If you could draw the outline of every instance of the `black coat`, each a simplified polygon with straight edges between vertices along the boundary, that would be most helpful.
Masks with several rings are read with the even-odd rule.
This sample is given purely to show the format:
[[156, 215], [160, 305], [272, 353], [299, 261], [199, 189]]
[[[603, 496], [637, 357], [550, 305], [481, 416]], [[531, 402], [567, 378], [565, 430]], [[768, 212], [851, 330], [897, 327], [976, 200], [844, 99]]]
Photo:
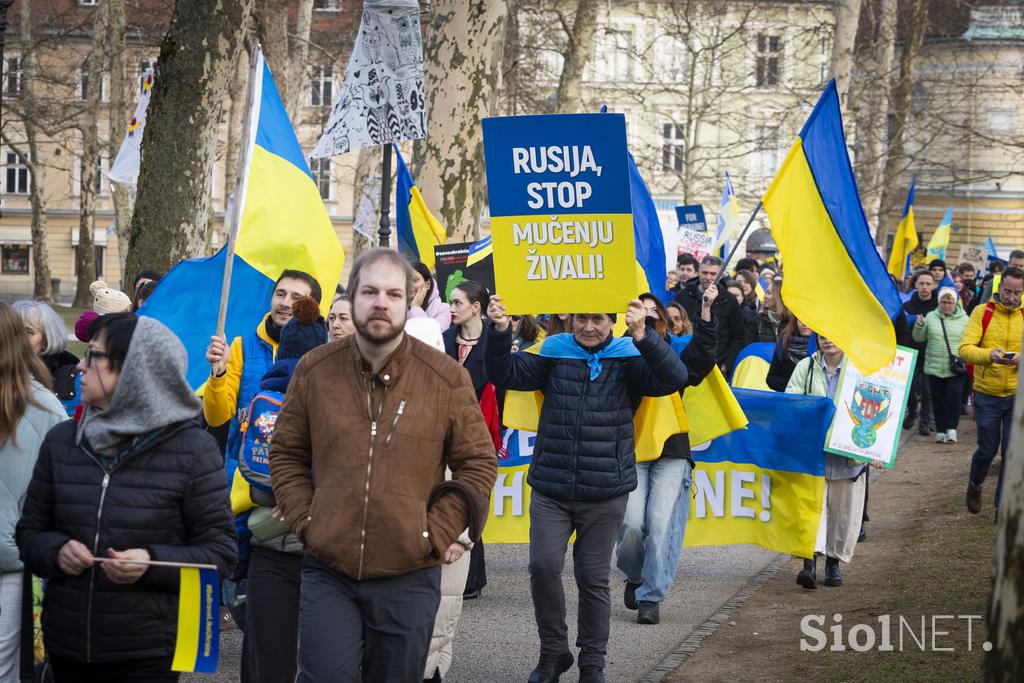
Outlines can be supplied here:
[[177, 625], [179, 570], [151, 566], [136, 583], [124, 585], [112, 583], [98, 564], [77, 576], [69, 576], [58, 567], [57, 558], [61, 547], [72, 538], [84, 544], [96, 556], [107, 556], [107, 549], [146, 548], [153, 560], [216, 564], [223, 579], [236, 560], [236, 546], [223, 461], [214, 440], [193, 420], [172, 426], [109, 469], [86, 448], [75, 445], [77, 423], [69, 420], [50, 430], [41, 448], [16, 534], [22, 560], [32, 573], [48, 580], [42, 618], [46, 650], [77, 661], [102, 662], [169, 656], [173, 653]]
[[[484, 370], [484, 359], [488, 325], [485, 323], [480, 339], [475, 346], [471, 348], [463, 366], [470, 376], [479, 401], [487, 381]], [[446, 354], [458, 362], [458, 347], [457, 336], [461, 328], [456, 325], [452, 325], [442, 333]]]
[[77, 366], [80, 358], [67, 351], [62, 351], [56, 354], [45, 356], [42, 359], [51, 373], [53, 381], [53, 392], [60, 401], [69, 401], [76, 398], [76, 380], [78, 373]]
[[[747, 330], [741, 311], [733, 295], [727, 291], [724, 285], [720, 285], [718, 296], [712, 306], [713, 319], [716, 325], [716, 363], [725, 366], [730, 372], [737, 357], [746, 344]], [[699, 278], [691, 281], [676, 295], [675, 300], [683, 306], [692, 322], [700, 317], [702, 295], [699, 289]]]
[[[716, 331], [714, 319], [706, 322], [698, 317], [693, 323], [693, 337], [680, 356], [688, 371], [687, 386], [698, 386], [715, 367]], [[690, 442], [688, 432], [669, 436], [664, 445], [661, 458], [685, 458], [689, 460], [692, 468], [695, 464], [691, 454]]]
[[590, 381], [586, 360], [548, 358], [525, 352], [511, 354], [512, 331], [500, 332], [491, 327], [486, 342], [485, 368], [487, 377], [497, 387], [522, 391], [542, 390], [544, 397], [538, 433], [527, 480], [537, 493], [560, 500], [600, 501], [626, 494], [636, 488], [633, 421], [634, 413], [643, 397], [669, 395], [687, 385], [687, 369], [669, 346], [651, 330], [637, 346], [642, 356], [601, 360], [603, 370], [596, 380]]

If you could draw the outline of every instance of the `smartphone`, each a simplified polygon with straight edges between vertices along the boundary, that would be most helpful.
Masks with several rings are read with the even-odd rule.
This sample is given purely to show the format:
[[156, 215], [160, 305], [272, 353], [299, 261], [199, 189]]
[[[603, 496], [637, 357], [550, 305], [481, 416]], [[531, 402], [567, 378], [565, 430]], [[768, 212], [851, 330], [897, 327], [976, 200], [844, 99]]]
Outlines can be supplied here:
[[1011, 360], [1015, 359], [1018, 354], [1014, 352], [1004, 352], [1003, 354], [1003, 358], [1007, 360]]

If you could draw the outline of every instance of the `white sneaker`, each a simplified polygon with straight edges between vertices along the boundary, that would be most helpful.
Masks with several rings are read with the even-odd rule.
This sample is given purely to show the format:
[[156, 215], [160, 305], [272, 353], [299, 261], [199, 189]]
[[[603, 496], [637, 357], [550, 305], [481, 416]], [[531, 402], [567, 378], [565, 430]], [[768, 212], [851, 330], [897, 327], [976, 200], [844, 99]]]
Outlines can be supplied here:
[[945, 435], [945, 441], [948, 443], [957, 443], [957, 433], [955, 429], [948, 429]]
[[942, 432], [936, 432], [934, 436], [935, 443], [947, 443], [947, 434]]

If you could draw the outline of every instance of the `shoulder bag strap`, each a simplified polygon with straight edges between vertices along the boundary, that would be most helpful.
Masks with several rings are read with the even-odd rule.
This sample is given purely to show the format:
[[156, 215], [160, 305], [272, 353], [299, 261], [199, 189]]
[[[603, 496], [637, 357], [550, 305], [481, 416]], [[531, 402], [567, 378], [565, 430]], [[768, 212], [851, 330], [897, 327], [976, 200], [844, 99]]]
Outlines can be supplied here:
[[944, 320], [940, 314], [939, 318], [943, 333], [944, 338], [948, 353], [951, 357], [955, 357], [951, 350], [945, 325]]

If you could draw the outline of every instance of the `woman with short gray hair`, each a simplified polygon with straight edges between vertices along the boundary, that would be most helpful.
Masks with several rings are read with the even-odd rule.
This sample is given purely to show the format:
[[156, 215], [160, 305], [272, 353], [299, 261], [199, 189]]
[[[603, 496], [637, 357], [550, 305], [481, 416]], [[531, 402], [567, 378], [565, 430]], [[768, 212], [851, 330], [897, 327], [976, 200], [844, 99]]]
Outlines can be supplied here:
[[63, 405], [68, 416], [72, 416], [80, 402], [80, 378], [77, 366], [79, 358], [65, 349], [69, 339], [65, 323], [54, 309], [43, 301], [21, 300], [13, 304], [14, 309], [22, 319], [32, 349], [42, 360], [49, 370], [52, 377], [51, 389]]

